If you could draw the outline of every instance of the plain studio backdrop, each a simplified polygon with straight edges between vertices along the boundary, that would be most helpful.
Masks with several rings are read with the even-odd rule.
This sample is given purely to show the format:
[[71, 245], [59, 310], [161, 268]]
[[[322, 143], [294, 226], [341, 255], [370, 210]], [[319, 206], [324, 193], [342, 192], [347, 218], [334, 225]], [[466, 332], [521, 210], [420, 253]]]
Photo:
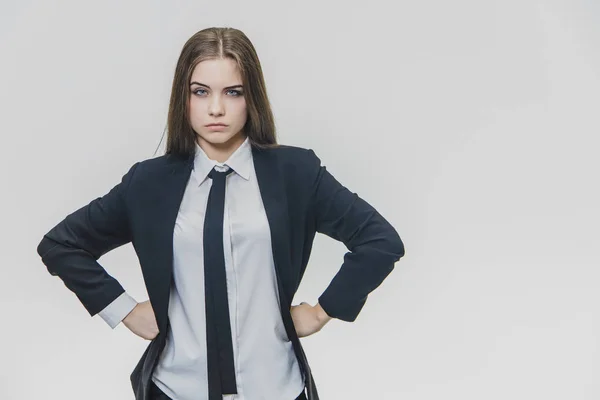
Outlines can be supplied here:
[[[98, 316], [91, 318], [74, 294], [47, 271], [35, 249], [44, 234], [69, 213], [109, 191], [134, 162], [164, 154], [163, 135], [174, 67], [184, 42], [197, 31], [210, 26], [230, 26], [243, 30], [251, 38], [261, 59], [281, 143], [312, 148], [338, 180], [372, 204], [397, 228], [407, 252], [384, 283], [372, 294], [354, 324], [333, 319], [320, 333], [302, 338], [322, 399], [492, 400], [519, 399], [600, 399], [600, 219], [599, 206], [600, 6], [597, 1], [435, 0], [418, 2], [358, 1], [287, 2], [275, 1], [202, 2], [114, 1], [2, 1], [0, 12], [0, 120], [2, 124], [0, 295], [1, 329], [0, 398], [4, 400], [71, 399], [133, 399], [129, 375], [148, 343], [121, 324], [114, 331]], [[346, 246], [323, 235], [317, 235], [307, 271], [293, 303], [315, 303], [341, 265]], [[130, 243], [105, 255], [99, 261], [139, 302], [147, 299], [139, 263]]]

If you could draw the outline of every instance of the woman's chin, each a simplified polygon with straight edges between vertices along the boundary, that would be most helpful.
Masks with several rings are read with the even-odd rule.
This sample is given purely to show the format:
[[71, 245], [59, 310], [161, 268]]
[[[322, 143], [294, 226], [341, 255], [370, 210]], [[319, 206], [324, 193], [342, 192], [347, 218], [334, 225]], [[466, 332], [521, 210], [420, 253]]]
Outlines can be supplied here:
[[208, 132], [203, 134], [202, 137], [205, 141], [213, 145], [218, 145], [228, 143], [238, 135], [232, 135], [227, 132], [221, 132], [217, 131], [215, 132]]

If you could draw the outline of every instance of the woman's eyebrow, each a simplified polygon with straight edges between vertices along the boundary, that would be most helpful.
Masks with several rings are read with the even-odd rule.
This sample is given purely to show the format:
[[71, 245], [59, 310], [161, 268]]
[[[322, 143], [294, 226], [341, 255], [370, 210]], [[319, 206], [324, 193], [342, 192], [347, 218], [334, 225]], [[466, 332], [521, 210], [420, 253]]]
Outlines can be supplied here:
[[[202, 86], [203, 86], [210, 89], [210, 86], [209, 86], [205, 84], [194, 81], [190, 83], [190, 87], [191, 86], [195, 84]], [[231, 89], [239, 87], [241, 88], [244, 86], [240, 84], [239, 85], [235, 85], [226, 87], [223, 89]]]

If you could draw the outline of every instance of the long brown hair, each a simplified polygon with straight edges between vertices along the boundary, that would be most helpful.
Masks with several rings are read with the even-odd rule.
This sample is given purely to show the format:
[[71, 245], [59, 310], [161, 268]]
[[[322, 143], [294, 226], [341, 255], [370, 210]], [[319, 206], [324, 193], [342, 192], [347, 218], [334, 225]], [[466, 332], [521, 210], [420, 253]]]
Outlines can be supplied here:
[[193, 70], [198, 63], [205, 60], [219, 58], [229, 58], [235, 61], [241, 75], [248, 116], [242, 132], [247, 135], [252, 146], [259, 148], [265, 148], [277, 146], [276, 130], [273, 116], [259, 59], [253, 45], [246, 35], [238, 29], [227, 27], [211, 27], [197, 32], [187, 40], [183, 47], [177, 63], [173, 80], [168, 113], [167, 129], [168, 133], [165, 153], [188, 158], [194, 155], [195, 149], [196, 134], [190, 125], [188, 103], [191, 93], [189, 84]]

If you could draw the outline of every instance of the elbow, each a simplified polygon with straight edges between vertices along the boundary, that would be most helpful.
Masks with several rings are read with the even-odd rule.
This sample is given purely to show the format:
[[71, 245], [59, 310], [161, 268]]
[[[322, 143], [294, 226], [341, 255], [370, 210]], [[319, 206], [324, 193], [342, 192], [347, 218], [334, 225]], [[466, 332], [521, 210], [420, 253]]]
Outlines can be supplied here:
[[48, 254], [55, 248], [60, 244], [52, 240], [45, 236], [44, 236], [38, 245], [36, 250], [38, 254], [41, 258], [43, 263], [46, 265], [48, 272], [52, 275], [58, 275], [57, 271], [53, 267], [53, 262], [49, 261]]
[[391, 264], [390, 268], [393, 269], [393, 265], [401, 258], [405, 255], [405, 248], [403, 240], [400, 238], [399, 234], [392, 224], [385, 221], [379, 228], [377, 232], [373, 234], [372, 238], [376, 238], [377, 246], [376, 244], [377, 250], [385, 259], [385, 263], [389, 265]]
[[54, 247], [58, 244], [57, 243], [49, 239], [45, 236], [44, 236], [37, 246], [36, 250], [39, 256], [42, 258]]
[[404, 244], [399, 235], [397, 235], [396, 248], [397, 254], [399, 259], [405, 255], [405, 249]]
[[392, 230], [389, 239], [390, 253], [394, 255], [394, 261], [398, 261], [402, 257], [405, 255], [405, 249], [404, 244], [397, 231], [392, 227]]
[[46, 259], [49, 252], [58, 245], [58, 243], [44, 235], [44, 236], [40, 242], [37, 246], [36, 250], [38, 254], [42, 259], [42, 261], [44, 261], [45, 257]]
[[46, 253], [49, 249], [48, 244], [49, 240], [44, 236], [41, 240], [37, 246], [36, 250], [38, 254], [42, 259]]

